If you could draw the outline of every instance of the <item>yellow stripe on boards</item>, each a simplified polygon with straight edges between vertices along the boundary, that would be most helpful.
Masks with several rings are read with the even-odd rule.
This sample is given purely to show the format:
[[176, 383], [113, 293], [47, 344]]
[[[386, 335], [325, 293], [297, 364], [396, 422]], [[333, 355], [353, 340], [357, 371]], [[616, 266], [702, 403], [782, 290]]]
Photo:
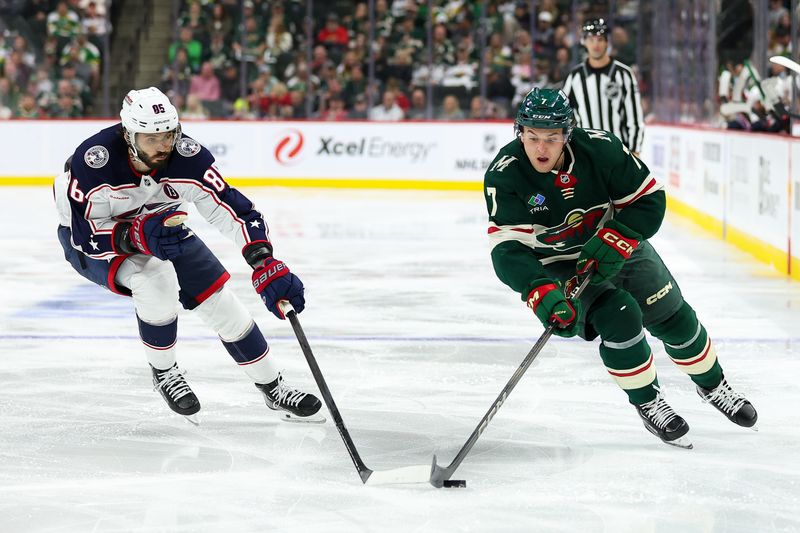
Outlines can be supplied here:
[[728, 226], [726, 230], [726, 240], [738, 248], [752, 255], [760, 261], [769, 264], [783, 274], [788, 274], [788, 261], [789, 257], [787, 252], [732, 227]]
[[[408, 180], [332, 178], [251, 178], [233, 177], [225, 179], [228, 183], [236, 187], [257, 187], [270, 186], [293, 187], [326, 188], [383, 189], [407, 189], [457, 191], [482, 191], [482, 182], [472, 181], [460, 181]], [[0, 177], [0, 186], [48, 186], [52, 185], [55, 175], [51, 176], [12, 176]]]
[[412, 180], [396, 179], [398, 180], [378, 179], [314, 178], [226, 178], [227, 182], [236, 187], [267, 186], [327, 188], [383, 189], [407, 189], [477, 191], [482, 190], [482, 182]]
[[[772, 266], [782, 274], [788, 274], [789, 260], [788, 252], [728, 225], [724, 228], [724, 240], [735, 246], [741, 250], [755, 257], [759, 261]], [[690, 220], [709, 232], [718, 238], [723, 238], [723, 225], [721, 221], [669, 195], [667, 201], [667, 207], [670, 212]], [[800, 279], [793, 265], [792, 270], [792, 277]]]
[[[800, 280], [800, 258], [792, 256], [791, 259], [791, 263], [790, 267], [791, 271], [791, 278], [793, 279]], [[800, 238], [800, 236], [797, 237]]]
[[0, 177], [0, 186], [52, 186], [54, 182], [56, 174], [55, 173], [51, 176], [16, 176]]
[[716, 218], [700, 211], [677, 199], [669, 195], [667, 197], [667, 210], [672, 213], [679, 215], [694, 222], [719, 239], [723, 238], [723, 223]]

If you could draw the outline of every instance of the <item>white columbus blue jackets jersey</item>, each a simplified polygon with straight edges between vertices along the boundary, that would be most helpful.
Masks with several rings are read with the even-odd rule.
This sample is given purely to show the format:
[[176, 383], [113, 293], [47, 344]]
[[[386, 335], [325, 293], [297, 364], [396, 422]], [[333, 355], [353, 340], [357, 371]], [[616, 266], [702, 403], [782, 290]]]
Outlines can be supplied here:
[[90, 137], [77, 148], [72, 157], [71, 170], [56, 177], [54, 191], [60, 224], [71, 228], [73, 246], [93, 259], [112, 259], [120, 254], [113, 247], [113, 228], [119, 222], [128, 222], [139, 214], [157, 211], [189, 202], [194, 204], [201, 215], [242, 249], [252, 242], [269, 242], [268, 228], [261, 213], [256, 210], [252, 202], [238, 191], [227, 184], [214, 164], [214, 156], [191, 137], [184, 136], [179, 140], [165, 168], [144, 175], [136, 171], [129, 160], [128, 147], [121, 134], [121, 124], [116, 124]]

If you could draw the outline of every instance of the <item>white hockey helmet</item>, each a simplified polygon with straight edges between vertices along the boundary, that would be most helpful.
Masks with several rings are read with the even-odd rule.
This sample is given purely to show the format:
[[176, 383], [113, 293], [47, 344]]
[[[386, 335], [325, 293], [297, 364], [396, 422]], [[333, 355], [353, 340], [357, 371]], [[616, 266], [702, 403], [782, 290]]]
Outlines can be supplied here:
[[145, 133], [150, 134], [159, 133], [176, 132], [175, 143], [180, 137], [181, 131], [177, 109], [173, 105], [165, 94], [155, 87], [150, 87], [145, 89], [129, 91], [123, 101], [120, 113], [122, 125], [127, 135], [129, 144], [134, 152], [134, 156], [138, 157], [135, 139], [136, 133]]

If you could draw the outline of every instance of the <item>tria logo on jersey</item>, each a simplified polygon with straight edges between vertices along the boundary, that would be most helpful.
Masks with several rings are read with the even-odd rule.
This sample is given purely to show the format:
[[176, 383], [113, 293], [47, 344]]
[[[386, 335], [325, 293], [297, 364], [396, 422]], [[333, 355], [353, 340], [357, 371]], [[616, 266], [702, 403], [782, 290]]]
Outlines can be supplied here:
[[549, 210], [549, 208], [543, 205], [545, 200], [545, 196], [539, 193], [529, 198], [528, 202], [529, 205], [534, 206], [528, 210], [532, 213], [534, 213]]

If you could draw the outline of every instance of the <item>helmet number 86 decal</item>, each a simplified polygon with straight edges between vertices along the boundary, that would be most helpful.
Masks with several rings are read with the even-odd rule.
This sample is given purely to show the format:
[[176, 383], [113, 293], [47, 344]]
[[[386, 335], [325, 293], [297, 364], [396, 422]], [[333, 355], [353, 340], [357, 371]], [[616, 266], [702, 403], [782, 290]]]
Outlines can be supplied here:
[[157, 114], [164, 113], [166, 112], [163, 104], [153, 104], [152, 107], [154, 113]]

